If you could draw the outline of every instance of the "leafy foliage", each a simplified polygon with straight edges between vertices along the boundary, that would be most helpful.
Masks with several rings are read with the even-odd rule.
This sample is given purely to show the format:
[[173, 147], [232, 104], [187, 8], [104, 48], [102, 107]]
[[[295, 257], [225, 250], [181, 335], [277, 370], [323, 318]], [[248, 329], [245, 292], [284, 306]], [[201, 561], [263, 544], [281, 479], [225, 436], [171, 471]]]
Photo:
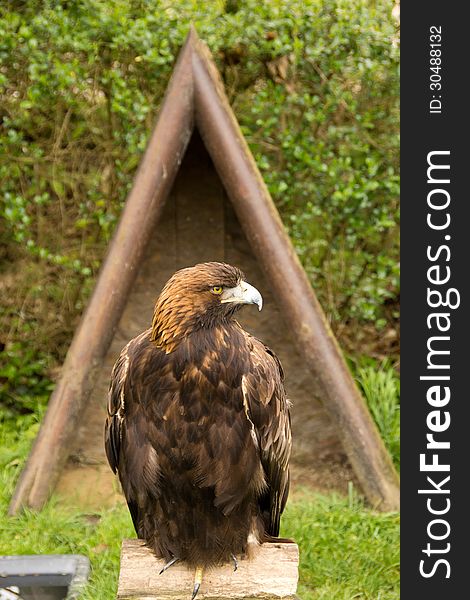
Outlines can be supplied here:
[[192, 21], [214, 53], [236, 114], [301, 259], [332, 322], [352, 320], [372, 321], [378, 328], [395, 315], [398, 290], [398, 48], [390, 2], [361, 0], [285, 0], [228, 2], [117, 0], [26, 1], [4, 3], [0, 9], [0, 86], [1, 90], [0, 175], [3, 192], [0, 205], [5, 222], [0, 237], [10, 256], [18, 252], [77, 282], [77, 298], [70, 311], [80, 312], [121, 209], [153, 123], [177, 53]]
[[7, 418], [19, 412], [35, 412], [38, 406], [44, 406], [52, 389], [52, 383], [46, 375], [48, 364], [47, 356], [42, 356], [35, 350], [17, 343], [0, 353], [0, 420]]

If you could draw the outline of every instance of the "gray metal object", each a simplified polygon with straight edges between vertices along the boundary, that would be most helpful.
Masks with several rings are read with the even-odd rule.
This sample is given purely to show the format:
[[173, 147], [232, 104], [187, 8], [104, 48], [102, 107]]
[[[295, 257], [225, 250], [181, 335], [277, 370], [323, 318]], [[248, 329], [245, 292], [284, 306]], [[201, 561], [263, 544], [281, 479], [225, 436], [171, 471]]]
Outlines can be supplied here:
[[284, 317], [295, 335], [298, 348], [315, 379], [316, 391], [336, 426], [342, 443], [365, 494], [372, 506], [380, 510], [397, 510], [399, 506], [399, 480], [384, 444], [346, 365], [337, 343], [292, 245], [231, 109], [216, 68], [207, 48], [192, 29], [178, 59], [157, 123], [138, 171], [92, 297], [74, 338], [62, 370], [62, 376], [50, 400], [46, 415], [10, 505], [10, 514], [14, 514], [24, 505], [38, 510], [47, 499], [68, 456], [75, 431], [106, 354], [135, 279], [144, 250], [157, 223], [194, 128], [198, 129], [229, 196], [248, 240], [273, 290]]
[[90, 565], [87, 557], [80, 555], [26, 555], [22, 556], [0, 556], [0, 589], [11, 588], [19, 588], [19, 597], [23, 600], [78, 600], [88, 580]]

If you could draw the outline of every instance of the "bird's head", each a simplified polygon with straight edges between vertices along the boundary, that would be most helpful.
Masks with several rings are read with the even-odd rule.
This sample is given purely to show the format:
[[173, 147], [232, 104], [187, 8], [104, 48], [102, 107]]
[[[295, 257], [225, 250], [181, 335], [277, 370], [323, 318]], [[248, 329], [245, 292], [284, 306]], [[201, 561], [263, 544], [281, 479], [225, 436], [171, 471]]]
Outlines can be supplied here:
[[262, 297], [258, 290], [245, 281], [244, 275], [240, 269], [224, 263], [208, 262], [179, 270], [168, 280], [156, 302], [152, 326], [152, 339], [157, 345], [170, 351], [186, 336], [198, 329], [209, 328], [229, 320], [238, 309], [245, 304], [256, 304], [261, 311], [262, 306]]

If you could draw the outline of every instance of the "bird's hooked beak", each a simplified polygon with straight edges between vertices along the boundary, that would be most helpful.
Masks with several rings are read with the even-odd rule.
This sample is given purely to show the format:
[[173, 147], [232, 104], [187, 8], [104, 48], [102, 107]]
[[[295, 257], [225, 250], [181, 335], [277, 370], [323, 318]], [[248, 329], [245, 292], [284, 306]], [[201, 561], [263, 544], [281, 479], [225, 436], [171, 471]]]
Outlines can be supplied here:
[[244, 281], [241, 281], [236, 287], [225, 289], [220, 297], [220, 302], [223, 303], [248, 304], [255, 304], [258, 306], [258, 310], [261, 311], [263, 303], [262, 297], [260, 293], [255, 287]]

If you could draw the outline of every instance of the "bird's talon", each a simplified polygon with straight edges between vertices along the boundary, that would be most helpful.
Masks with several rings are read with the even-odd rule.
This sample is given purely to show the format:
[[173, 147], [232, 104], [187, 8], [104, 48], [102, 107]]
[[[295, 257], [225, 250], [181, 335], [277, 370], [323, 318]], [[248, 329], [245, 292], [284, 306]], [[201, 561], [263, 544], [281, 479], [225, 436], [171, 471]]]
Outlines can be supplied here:
[[166, 570], [174, 564], [179, 561], [179, 558], [175, 557], [174, 558], [170, 560], [167, 564], [165, 564], [163, 568], [160, 570], [159, 575], [163, 574]]
[[200, 587], [200, 583], [195, 583], [194, 586], [192, 595], [191, 600], [194, 600], [197, 595], [198, 592]]
[[234, 572], [236, 572], [238, 568], [238, 562], [236, 557], [232, 554], [231, 553], [231, 557], [233, 562], [234, 568]]

